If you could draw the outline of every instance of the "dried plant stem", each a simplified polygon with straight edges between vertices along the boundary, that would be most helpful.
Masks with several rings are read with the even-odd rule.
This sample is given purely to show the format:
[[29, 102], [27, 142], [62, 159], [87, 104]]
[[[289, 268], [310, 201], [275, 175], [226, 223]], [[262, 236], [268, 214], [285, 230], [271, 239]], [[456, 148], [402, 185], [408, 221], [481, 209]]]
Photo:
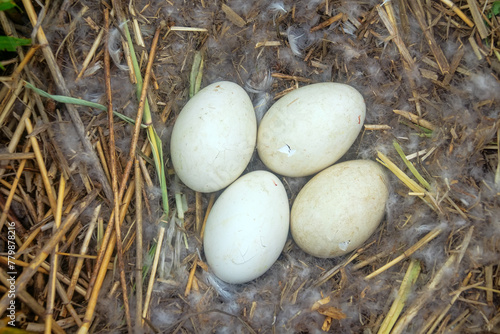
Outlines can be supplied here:
[[325, 28], [330, 26], [332, 24], [342, 19], [343, 19], [345, 14], [341, 12], [334, 16], [330, 18], [311, 28], [310, 31], [311, 33]]
[[442, 74], [449, 73], [449, 64], [442, 50], [439, 45], [434, 38], [432, 31], [426, 23], [425, 19], [425, 15], [422, 7], [421, 0], [413, 0], [409, 1], [409, 5], [412, 9], [417, 20], [431, 50]]
[[[56, 212], [56, 208], [57, 206], [51, 183], [47, 171], [43, 157], [36, 137], [32, 136], [30, 138], [32, 147], [35, 154], [38, 165], [40, 172], [45, 188], [46, 193], [49, 201], [52, 212]], [[33, 128], [31, 122], [28, 117], [25, 122], [28, 134], [31, 134], [33, 132]]]
[[414, 68], [415, 64], [413, 59], [410, 54], [399, 32], [394, 14], [394, 9], [393, 9], [391, 1], [386, 1], [384, 5], [385, 9], [379, 5], [376, 7], [378, 14], [386, 28], [389, 32], [393, 40], [396, 45], [403, 60], [407, 63], [410, 68]]
[[436, 126], [429, 122], [423, 119], [419, 116], [410, 112], [402, 110], [398, 110], [394, 109], [393, 112], [399, 115], [404, 117], [414, 123], [418, 125], [433, 131], [436, 130]]
[[482, 40], [483, 39], [487, 39], [490, 34], [490, 32], [488, 28], [487, 28], [485, 24], [476, 0], [467, 0], [468, 5], [478, 32]]
[[[412, 321], [418, 313], [434, 295], [434, 293], [442, 282], [447, 277], [452, 273], [458, 273], [458, 266], [462, 258], [459, 250], [463, 251], [468, 248], [474, 228], [472, 226], [464, 237], [461, 243], [435, 275], [432, 279], [424, 288], [424, 290], [414, 302], [405, 312], [403, 316], [397, 322], [391, 334], [405, 333], [407, 327]], [[463, 290], [459, 289], [456, 293], [456, 298], [452, 299], [453, 304]], [[447, 311], [445, 307], [446, 312], [437, 317], [436, 324], [442, 319]]]
[[212, 193], [210, 196], [209, 202], [207, 208], [203, 222], [203, 224], [200, 233], [200, 239], [203, 241], [204, 232], [206, 224], [206, 222], [215, 200], [215, 193]]
[[[108, 43], [109, 37], [109, 11], [105, 8], [105, 21], [106, 41], [104, 61], [105, 61], [105, 78], [106, 92], [108, 104], [108, 115], [109, 137], [111, 174], [114, 203], [114, 212], [119, 213], [120, 205], [121, 196], [119, 196], [118, 181], [116, 166], [115, 151], [114, 127], [113, 116], [113, 110], [110, 73], [110, 63]], [[127, 284], [125, 276], [125, 267], [123, 259], [123, 248], [121, 236], [120, 222], [120, 218], [118, 214], [114, 214], [114, 225], [115, 229], [118, 263], [120, 275], [120, 279], [122, 290], [122, 294], [126, 318], [127, 326], [129, 334], [132, 334], [132, 324], [128, 299]], [[140, 122], [141, 118], [139, 118], [139, 122], [136, 125], [137, 132], [140, 128]], [[128, 174], [124, 179], [128, 177]]]
[[431, 325], [431, 327], [427, 330], [426, 331], [427, 334], [431, 334], [435, 332], [435, 330], [437, 327], [442, 321], [445, 316], [458, 299], [463, 292], [470, 289], [475, 288], [479, 285], [483, 283], [482, 282], [478, 282], [476, 283], [471, 285], [465, 286], [462, 287], [453, 293], [454, 296], [444, 308], [439, 310], [439, 314]]
[[415, 302], [408, 308], [404, 314], [398, 321], [394, 327], [391, 334], [405, 333], [407, 327], [415, 317], [420, 310], [424, 307], [428, 299], [432, 297], [433, 293], [437, 290], [438, 286], [453, 266], [457, 257], [456, 254], [452, 254], [445, 263], [439, 270], [430, 282], [426, 285], [424, 293], [421, 293]]
[[[17, 278], [16, 282], [17, 292], [25, 290], [26, 286], [39, 267], [49, 255], [55, 247], [55, 246], [64, 236], [69, 230], [84, 209], [88, 207], [94, 200], [100, 190], [98, 187], [93, 190], [83, 199], [80, 202], [68, 215], [62, 223], [60, 228], [53, 234], [51, 239], [47, 241], [47, 242], [38, 254], [33, 260], [28, 267], [24, 269], [23, 273]], [[9, 299], [8, 294], [5, 294], [0, 301], [0, 314], [4, 313], [9, 303]]]
[[388, 263], [370, 274], [364, 278], [368, 280], [380, 274], [406, 258], [431, 241], [435, 238], [443, 231], [440, 227], [435, 228], [426, 235], [416, 243], [405, 251], [405, 252]]
[[96, 144], [96, 149], [105, 173], [108, 180], [111, 184], [111, 176], [109, 170], [108, 165], [101, 141], [97, 141]]
[[101, 29], [84, 61], [82, 64], [82, 68], [75, 81], [79, 81], [88, 66], [101, 42], [102, 39], [104, 35], [104, 29]]
[[[107, 180], [101, 165], [98, 163], [98, 159], [89, 140], [86, 135], [85, 128], [77, 110], [73, 104], [66, 104], [66, 108], [86, 153], [89, 155], [93, 171], [97, 176], [102, 186], [103, 191], [108, 199], [112, 201], [112, 190]], [[37, 36], [39, 43], [43, 46], [42, 50], [46, 62], [56, 85], [61, 94], [67, 96], [71, 96], [70, 92], [66, 85], [64, 78], [58, 66], [53, 52], [42, 28], [38, 26], [37, 31]], [[32, 3], [31, 0], [22, 0], [26, 12], [31, 22], [33, 27], [36, 27], [38, 18]]]
[[142, 318], [147, 318], [147, 314], [149, 310], [149, 305], [151, 300], [151, 296], [154, 284], [156, 277], [156, 273], [157, 269], [164, 237], [165, 231], [165, 227], [161, 226], [158, 233], [157, 239], [157, 243], [154, 257], [147, 289], [146, 296], [143, 309]]
[[21, 82], [19, 82], [16, 87], [14, 91], [10, 90], [9, 89], [10, 94], [5, 97], [5, 98], [0, 105], [0, 124], [3, 124], [10, 112], [14, 103], [23, 89], [23, 86]]
[[64, 303], [65, 309], [63, 310], [68, 310], [70, 314], [73, 318], [78, 326], [82, 326], [82, 322], [78, 314], [71, 303], [71, 301], [68, 297], [64, 288], [59, 281], [60, 280], [55, 280], [56, 285], [56, 289], [58, 293], [58, 294], [61, 298], [63, 305]]
[[[101, 205], [98, 205], [94, 210], [93, 214], [81, 247], [80, 252], [82, 256], [86, 254], [91, 240], [92, 234], [96, 226], [101, 209]], [[80, 274], [85, 258], [83, 257], [79, 257], [74, 268], [70, 283], [66, 292], [69, 299], [71, 300], [73, 296]], [[64, 309], [60, 316], [62, 317], [66, 316], [65, 315]]]
[[[54, 305], [55, 301], [57, 273], [59, 266], [59, 257], [57, 253], [59, 249], [59, 245], [60, 244], [56, 243], [51, 255], [52, 260], [51, 261], [48, 290], [46, 309], [47, 316], [46, 321], [45, 334], [50, 334], [52, 329], [53, 313]], [[57, 199], [55, 215], [54, 214], [55, 222], [53, 228], [53, 234], [57, 231], [61, 223], [62, 211], [66, 181], [63, 174], [61, 174], [60, 179], [58, 196]]]
[[[24, 291], [16, 291], [16, 297], [18, 298], [32, 310], [36, 314], [43, 319], [45, 319], [45, 311], [44, 307], [37, 302], [28, 292]], [[9, 277], [1, 267], [0, 269], [0, 280], [6, 287], [10, 287]], [[57, 334], [64, 334], [65, 332], [58, 324], [54, 322], [52, 326], [53, 332]]]
[[377, 155], [380, 160], [377, 160], [380, 162], [399, 178], [408, 188], [418, 196], [433, 209], [438, 212], [442, 212], [442, 211], [434, 197], [422, 187], [410, 178], [400, 169], [386, 156], [382, 152], [377, 152]]
[[142, 216], [143, 212], [142, 207], [142, 196], [143, 184], [141, 176], [141, 172], [138, 159], [136, 159], [134, 164], [135, 166], [135, 188], [136, 186], [135, 194], [136, 216], [136, 292], [136, 303], [135, 326], [135, 330], [137, 333], [141, 332], [142, 326], [142, 310], [143, 298], [142, 300], [143, 290], [142, 268], [143, 266], [143, 237], [142, 233], [143, 229], [143, 225]]
[[[34, 103], [34, 99], [30, 99], [20, 119], [17, 127], [7, 147], [7, 151], [11, 153], [15, 152], [16, 149], [22, 137], [25, 130], [25, 120], [29, 118], [33, 109]], [[0, 168], [0, 177], [5, 173], [5, 169]]]
[[413, 285], [418, 277], [420, 270], [420, 265], [418, 260], [412, 259], [409, 265], [406, 273], [404, 277], [399, 290], [397, 296], [392, 305], [381, 326], [378, 331], [378, 334], [389, 334], [392, 328], [396, 322], [410, 294]]
[[185, 291], [184, 296], [188, 296], [191, 290], [192, 285], [197, 266], [197, 258], [195, 258], [193, 262], [191, 270], [189, 275], [188, 280]]
[[451, 0], [441, 0], [441, 2], [442, 2], [452, 9], [470, 28], [474, 27], [474, 23], [455, 5]]
[[[93, 281], [89, 282], [89, 286], [87, 294], [89, 297], [86, 311], [83, 320], [83, 324], [79, 329], [78, 334], [84, 334], [88, 332], [97, 303], [98, 296], [108, 269], [108, 264], [110, 263], [116, 242], [116, 234], [112, 233], [108, 246], [103, 254], [102, 260], [99, 266], [96, 267], [98, 271]], [[132, 182], [126, 192], [119, 212], [117, 213], [120, 218], [120, 224], [122, 224], [135, 190], [135, 183]], [[115, 214], [113, 210], [112, 215]], [[113, 217], [109, 220], [112, 221]]]
[[[1, 231], [5, 223], [12, 201], [25, 166], [27, 160], [22, 160], [19, 165], [15, 178], [13, 182], [8, 196], [4, 205], [4, 207], [2, 213], [0, 217], [0, 231]], [[25, 153], [29, 152], [30, 144], [31, 143], [27, 143], [24, 150]]]
[[120, 186], [120, 198], [123, 193], [130, 174], [135, 157], [136, 149], [139, 136], [140, 128], [147, 99], [147, 93], [148, 83], [151, 75], [151, 71], [154, 60], [155, 53], [160, 31], [158, 27], [155, 33], [152, 43], [149, 58], [146, 69], [144, 80], [140, 97], [137, 115], [135, 121], [135, 125], [131, 141], [129, 156], [125, 170], [123, 174], [122, 182]]

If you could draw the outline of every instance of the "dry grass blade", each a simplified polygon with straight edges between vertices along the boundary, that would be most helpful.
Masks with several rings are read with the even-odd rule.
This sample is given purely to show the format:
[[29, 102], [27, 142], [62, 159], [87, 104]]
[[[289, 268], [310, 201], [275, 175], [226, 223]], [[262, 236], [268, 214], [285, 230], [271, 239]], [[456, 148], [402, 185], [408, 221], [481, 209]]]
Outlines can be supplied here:
[[400, 169], [386, 156], [382, 152], [377, 152], [378, 157], [383, 164], [385, 166], [393, 173], [412, 191], [414, 195], [418, 196], [432, 208], [438, 212], [442, 212], [442, 211], [437, 202], [429, 192], [424, 188], [419, 185], [411, 179]]
[[411, 260], [398, 292], [397, 296], [392, 305], [381, 326], [378, 331], [378, 334], [390, 333], [392, 328], [396, 322], [403, 309], [411, 291], [411, 289], [419, 275], [420, 271], [420, 265], [417, 259]]
[[438, 227], [431, 231], [416, 243], [410, 247], [399, 256], [394, 259], [388, 263], [365, 277], [367, 280], [372, 278], [380, 274], [408, 257], [437, 237], [442, 231], [442, 229]]
[[[108, 269], [108, 264], [110, 263], [116, 242], [116, 234], [112, 232], [108, 246], [103, 253], [102, 261], [100, 265], [96, 266], [98, 270], [93, 282], [89, 282], [89, 289], [87, 290], [88, 302], [87, 308], [83, 320], [83, 324], [79, 329], [78, 334], [83, 334], [88, 332], [91, 322], [93, 318], [95, 309], [101, 288]], [[136, 183], [132, 182], [126, 192], [119, 212], [117, 213], [120, 218], [120, 224], [122, 224], [134, 193]], [[111, 216], [110, 221], [113, 221]]]
[[[92, 157], [91, 162], [95, 172], [98, 176], [99, 180], [102, 185], [103, 190], [108, 199], [112, 200], [112, 191], [101, 165], [97, 163], [99, 161], [85, 132], [85, 128], [77, 110], [73, 105], [67, 104], [66, 106], [77, 133], [85, 149], [86, 153]], [[54, 55], [49, 45], [49, 43], [42, 28], [38, 27], [36, 31], [38, 40], [41, 45], [43, 45], [42, 51], [48, 66], [51, 72], [56, 85], [63, 95], [67, 96], [71, 96], [70, 92], [66, 85], [64, 78], [58, 66]], [[38, 18], [33, 5], [30, 0], [22, 0], [23, 4], [27, 14], [33, 26], [36, 26]]]
[[409, 1], [410, 7], [411, 7], [420, 26], [431, 50], [439, 67], [442, 74], [445, 74], [449, 73], [449, 64], [443, 52], [436, 41], [432, 33], [432, 31], [427, 25], [425, 21], [425, 16], [424, 11], [421, 4], [421, 0], [415, 0], [413, 1]]
[[143, 184], [138, 159], [135, 159], [135, 185], [136, 189], [135, 194], [136, 216], [136, 276], [136, 303], [135, 326], [135, 331], [138, 332], [142, 329], [142, 321], [143, 287], [143, 278], [142, 274], [143, 266], [143, 240], [142, 197]]
[[467, 0], [473, 19], [478, 31], [481, 38], [481, 39], [485, 39], [489, 37], [490, 33], [489, 29], [486, 26], [483, 18], [480, 11], [479, 6], [476, 0]]
[[[36, 314], [41, 318], [44, 319], [46, 318], [45, 311], [44, 307], [38, 303], [38, 301], [34, 298], [26, 291], [16, 291], [16, 296], [32, 310]], [[4, 270], [0, 267], [0, 280], [5, 287], [10, 287], [11, 283], [10, 281], [11, 277], [6, 274]], [[53, 332], [57, 334], [64, 334], [65, 332], [57, 323], [53, 323], [52, 328]]]
[[[69, 230], [84, 209], [90, 205], [96, 197], [100, 189], [96, 188], [79, 203], [70, 213], [61, 224], [61, 227], [53, 234], [51, 239], [46, 243], [36, 257], [17, 279], [16, 281], [17, 291], [24, 291], [29, 281], [36, 272], [38, 268], [49, 255], [59, 242]], [[0, 313], [4, 313], [9, 303], [9, 298], [6, 293], [0, 301]]]
[[399, 115], [404, 117], [414, 123], [425, 128], [433, 131], [436, 130], [436, 126], [435, 126], [430, 122], [426, 120], [425, 120], [419, 116], [410, 112], [404, 110], [400, 110], [395, 109], [393, 112]]
[[[55, 212], [57, 206], [55, 197], [52, 185], [50, 179], [48, 175], [43, 156], [38, 143], [37, 139], [33, 136], [30, 137], [32, 147], [35, 154], [38, 165], [45, 188], [45, 189], [52, 211]], [[31, 134], [33, 132], [33, 128], [31, 122], [28, 117], [25, 122], [28, 134]]]
[[[59, 245], [60, 244], [56, 243], [51, 255], [51, 268], [49, 277], [48, 292], [46, 310], [46, 315], [47, 313], [45, 332], [46, 334], [50, 334], [52, 330], [53, 314], [56, 292], [57, 271], [59, 270], [59, 257], [57, 253], [59, 249]], [[58, 195], [57, 199], [56, 208], [54, 216], [55, 220], [53, 228], [53, 233], [55, 233], [60, 226], [61, 222], [63, 207], [65, 189], [66, 185], [66, 181], [63, 174], [61, 174], [60, 179]]]
[[147, 318], [151, 300], [151, 297], [155, 280], [156, 280], [156, 273], [158, 266], [160, 255], [161, 250], [165, 234], [165, 227], [160, 227], [157, 237], [156, 248], [153, 261], [151, 268], [151, 271], [145, 298], [143, 310], [142, 314], [142, 318], [145, 319]]
[[226, 15], [227, 17], [232, 23], [241, 28], [245, 26], [246, 24], [245, 20], [235, 12], [232, 8], [225, 4], [222, 4], [222, 10]]
[[[80, 255], [84, 256], [87, 252], [91, 240], [92, 234], [96, 226], [101, 209], [101, 205], [98, 205], [95, 209], [86, 234], [83, 241], [80, 251]], [[68, 298], [71, 300], [75, 290], [81, 270], [83, 266], [84, 262], [84, 258], [80, 257], [77, 261], [71, 277], [71, 282], [68, 287], [67, 294]]]
[[474, 27], [474, 24], [451, 0], [440, 0], [453, 10], [470, 28]]
[[[2, 229], [6, 221], [9, 210], [15, 193], [26, 163], [26, 160], [22, 160], [19, 166], [13, 183], [8, 196], [5, 202], [2, 213], [0, 217], [0, 230]], [[28, 153], [30, 147], [29, 143], [24, 149], [25, 153]]]
[[[432, 298], [434, 293], [448, 276], [449, 278], [450, 272], [456, 272], [456, 267], [461, 259], [457, 253], [452, 253], [444, 264], [429, 282], [423, 289], [424, 290], [414, 302], [408, 308], [396, 324], [392, 332], [391, 333], [397, 334], [406, 332], [407, 327], [417, 315], [417, 314], [428, 302]], [[470, 241], [470, 237], [466, 236], [463, 239], [461, 244], [457, 249], [467, 249]], [[470, 228], [468, 235], [472, 234], [474, 229]], [[456, 297], [458, 298], [459, 292]]]
[[[373, 332], [460, 333], [497, 330], [500, 323], [496, 302], [500, 293], [497, 220], [500, 179], [500, 133], [498, 129], [500, 54], [498, 50], [500, 1], [472, 0], [426, 0], [283, 2], [250, 1], [182, 2], [137, 0], [92, 2], [23, 0], [10, 12], [0, 10], [0, 25], [5, 35], [20, 39], [32, 36], [33, 46], [18, 46], [0, 66], [0, 153], [0, 225], [11, 234], [15, 227], [15, 252], [0, 257], [0, 282], [0, 311], [5, 304], [5, 293], [16, 279], [16, 328], [26, 331], [82, 334], [103, 332], [170, 333], [232, 332], [253, 333]], [[201, 88], [221, 80], [233, 81], [245, 89], [256, 113], [258, 132], [262, 135], [260, 120], [277, 99], [304, 86], [327, 82], [345, 83], [359, 91], [366, 104], [366, 125], [341, 160], [376, 159], [389, 171], [390, 191], [381, 225], [357, 250], [336, 259], [318, 259], [303, 252], [289, 235], [278, 259], [264, 275], [243, 286], [218, 281], [209, 253], [202, 250], [206, 220], [220, 192], [197, 193], [182, 183], [168, 151], [173, 129], [190, 98]], [[291, 206], [310, 177], [281, 177]], [[296, 123], [307, 138], [315, 136], [314, 108]], [[66, 214], [77, 211], [95, 188], [95, 199], [75, 222], [67, 222]], [[266, 169], [260, 155], [253, 154], [243, 173]], [[219, 137], [211, 134], [197, 137], [205, 144]], [[9, 245], [0, 239], [0, 253]], [[311, 97], [310, 107], [322, 99]], [[227, 151], [219, 151], [218, 158], [228, 156]], [[169, 206], [175, 203], [177, 211], [170, 213]], [[252, 251], [239, 249], [246, 257]], [[153, 30], [162, 26], [161, 36]]]

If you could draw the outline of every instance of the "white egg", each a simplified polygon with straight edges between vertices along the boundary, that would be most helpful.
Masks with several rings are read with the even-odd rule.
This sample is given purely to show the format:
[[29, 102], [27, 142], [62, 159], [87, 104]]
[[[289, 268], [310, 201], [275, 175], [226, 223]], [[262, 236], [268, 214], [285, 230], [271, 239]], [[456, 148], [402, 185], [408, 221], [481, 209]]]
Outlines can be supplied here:
[[307, 253], [317, 257], [328, 258], [345, 254], [359, 247], [371, 236], [378, 226], [384, 215], [389, 193], [388, 181], [386, 173], [382, 166], [375, 162], [368, 160], [355, 160], [339, 163], [324, 170], [311, 179], [301, 190], [294, 201], [291, 212], [291, 232], [294, 240], [299, 247]]
[[366, 107], [362, 95], [354, 88], [348, 85], [337, 83], [318, 83], [303, 87], [291, 92], [277, 101], [264, 116], [258, 130], [257, 145], [259, 156], [266, 166], [276, 173], [287, 176], [296, 177], [311, 175], [331, 165], [344, 155], [356, 139], [364, 123]]
[[207, 219], [204, 236], [204, 250], [207, 262], [214, 274], [225, 282], [238, 284], [250, 281], [262, 275], [270, 268], [280, 255], [286, 242], [289, 228], [289, 205], [286, 192], [280, 180], [272, 173], [265, 171], [254, 171], [241, 177], [228, 187], [220, 196], [215, 203]]
[[177, 118], [172, 132], [170, 153], [175, 172], [183, 183], [193, 190], [203, 192], [213, 192], [226, 187], [240, 176], [248, 164], [255, 149], [257, 126], [256, 119], [252, 103], [247, 93], [238, 85], [231, 82], [224, 81], [212, 84], [199, 91], [184, 107]]

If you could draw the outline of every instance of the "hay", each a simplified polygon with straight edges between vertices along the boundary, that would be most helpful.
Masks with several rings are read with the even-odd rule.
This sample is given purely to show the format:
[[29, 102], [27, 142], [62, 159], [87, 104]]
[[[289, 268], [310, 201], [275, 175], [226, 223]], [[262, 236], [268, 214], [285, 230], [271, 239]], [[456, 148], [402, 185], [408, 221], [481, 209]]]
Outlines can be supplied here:
[[[39, 2], [22, 0], [23, 11], [0, 12], [0, 22], [6, 36], [34, 38], [32, 47], [20, 46], [2, 60], [0, 100], [0, 178], [1, 234], [0, 279], [2, 327], [14, 318], [16, 327], [36, 332], [236, 333], [459, 333], [500, 332], [500, 128], [500, 98], [499, 1], [478, 0], [309, 1], [304, 3], [231, 0], [225, 1], [60, 1], [41, 8]], [[263, 276], [244, 285], [229, 285], [216, 279], [204, 261], [202, 245], [204, 223], [218, 194], [195, 193], [178, 182], [167, 158], [171, 129], [183, 105], [196, 90], [218, 80], [231, 80], [243, 86], [252, 98], [259, 120], [274, 100], [299, 87], [317, 82], [332, 81], [350, 84], [361, 92], [367, 104], [366, 126], [343, 160], [378, 158], [390, 174], [392, 191], [383, 223], [361, 249], [336, 259], [317, 259], [303, 253], [290, 238], [276, 264]], [[25, 81], [49, 94], [68, 96], [108, 107], [108, 114], [97, 108], [58, 102], [27, 87]], [[291, 203], [307, 178], [283, 178]], [[142, 112], [152, 117], [143, 126], [153, 125], [155, 130], [140, 131]], [[265, 168], [255, 154], [246, 171]], [[126, 40], [129, 30], [135, 50], [132, 54]], [[161, 147], [164, 152], [162, 168], [157, 169]], [[168, 197], [158, 175], [165, 175]], [[115, 111], [129, 118], [109, 118]], [[15, 313], [8, 308], [15, 300]], [[122, 119], [136, 120], [135, 126]], [[141, 70], [133, 70], [136, 60]]]

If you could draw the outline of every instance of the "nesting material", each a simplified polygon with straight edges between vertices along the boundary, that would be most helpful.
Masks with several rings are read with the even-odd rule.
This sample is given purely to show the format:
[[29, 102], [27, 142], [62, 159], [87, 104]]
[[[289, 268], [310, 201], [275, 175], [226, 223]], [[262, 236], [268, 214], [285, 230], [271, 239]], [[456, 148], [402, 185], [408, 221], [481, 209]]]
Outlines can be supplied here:
[[[1, 285], [0, 314], [10, 321], [8, 307], [15, 300], [15, 326], [21, 329], [59, 333], [181, 333], [461, 333], [500, 332], [500, 205], [499, 128], [500, 92], [499, 13], [498, 1], [475, 0], [307, 1], [199, 1], [161, 0], [48, 2], [44, 5], [23, 0], [19, 10], [0, 11], [0, 23], [6, 36], [33, 38], [34, 46], [19, 46], [14, 53], [2, 54], [0, 101], [0, 236], [0, 279]], [[344, 255], [328, 259], [307, 255], [289, 235], [275, 263], [261, 276], [243, 284], [229, 284], [218, 278], [203, 248], [210, 211], [222, 192], [196, 193], [179, 179], [170, 149], [173, 128], [193, 93], [221, 80], [243, 86], [261, 125], [270, 107], [305, 87], [324, 82], [346, 84], [359, 91], [366, 105], [365, 126], [336, 164], [358, 159], [371, 160], [386, 172], [390, 189], [382, 221], [369, 238]], [[290, 208], [311, 176], [296, 177], [277, 174], [287, 194]], [[71, 104], [40, 95], [24, 85], [25, 81], [51, 95], [65, 95], [101, 104], [99, 108]], [[256, 152], [250, 152], [242, 175], [267, 168]], [[286, 159], [297, 155], [300, 150], [286, 142], [274, 150]], [[16, 299], [9, 297], [10, 275], [16, 276]], [[301, 119], [298, 124], [306, 137], [316, 132]], [[198, 133], [200, 142], [209, 139]]]

